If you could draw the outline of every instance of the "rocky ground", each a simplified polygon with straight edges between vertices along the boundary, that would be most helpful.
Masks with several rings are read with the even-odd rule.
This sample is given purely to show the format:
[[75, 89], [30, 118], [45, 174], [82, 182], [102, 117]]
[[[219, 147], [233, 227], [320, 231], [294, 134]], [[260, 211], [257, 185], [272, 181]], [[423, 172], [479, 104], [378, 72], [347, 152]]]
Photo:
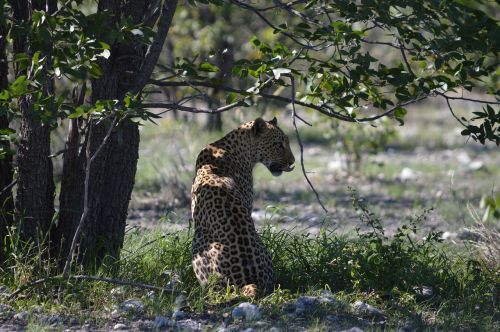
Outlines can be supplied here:
[[[304, 331], [315, 329], [333, 331], [356, 332], [375, 329], [384, 328], [386, 323], [384, 312], [366, 303], [358, 301], [350, 305], [337, 300], [329, 291], [323, 291], [319, 296], [302, 296], [291, 302], [287, 302], [276, 308], [262, 308], [248, 302], [243, 302], [238, 305], [228, 306], [221, 305], [216, 308], [208, 309], [202, 314], [192, 313], [181, 294], [176, 300], [177, 306], [175, 311], [152, 317], [144, 314], [144, 305], [140, 300], [130, 299], [114, 307], [110, 313], [99, 319], [85, 319], [48, 313], [40, 306], [33, 306], [29, 310], [17, 311], [9, 305], [0, 304], [0, 331], [48, 330], [61, 331], [133, 330], [148, 331], [154, 330], [185, 331], [244, 331], [248, 332], [257, 331]], [[416, 328], [409, 326], [400, 326], [399, 331], [410, 331]]]

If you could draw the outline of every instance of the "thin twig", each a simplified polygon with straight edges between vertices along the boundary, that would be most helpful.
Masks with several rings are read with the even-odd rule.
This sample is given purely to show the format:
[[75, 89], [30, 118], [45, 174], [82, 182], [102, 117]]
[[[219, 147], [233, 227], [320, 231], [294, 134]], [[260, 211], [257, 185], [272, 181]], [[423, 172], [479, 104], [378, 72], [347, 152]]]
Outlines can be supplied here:
[[291, 74], [289, 77], [291, 79], [292, 91], [292, 121], [295, 131], [297, 139], [300, 149], [300, 159], [302, 171], [304, 176], [310, 187], [313, 191], [315, 195], [318, 202], [325, 212], [327, 213], [328, 211], [322, 202], [317, 191], [312, 183], [309, 178], [306, 171], [304, 164], [304, 149], [300, 135], [297, 127], [296, 120], [297, 114], [295, 108], [295, 83], [294, 78]]
[[12, 293], [7, 296], [7, 300], [11, 300], [16, 297], [21, 293], [26, 290], [33, 287], [44, 283], [48, 281], [57, 280], [66, 281], [64, 280], [87, 281], [93, 281], [104, 282], [112, 284], [129, 286], [139, 288], [153, 290], [163, 292], [176, 293], [180, 292], [170, 288], [166, 288], [142, 283], [124, 280], [105, 277], [92, 276], [86, 275], [75, 275], [63, 277], [62, 275], [59, 276], [47, 277], [27, 283], [21, 286]]
[[17, 181], [17, 179], [14, 180], [0, 191], [0, 197], [6, 192], [10, 189], [15, 185], [16, 185]]
[[[63, 270], [62, 277], [67, 279], [75, 251], [89, 210], [89, 190], [91, 167], [92, 163], [99, 154], [109, 139], [114, 128], [118, 118], [116, 113], [117, 109], [115, 107], [114, 113], [115, 113], [111, 124], [103, 140], [95, 152], [91, 155], [90, 147], [91, 145], [91, 138], [93, 126], [93, 122], [91, 119], [90, 123], [86, 153], [87, 164], [85, 171], [84, 196], [84, 209], [72, 240], [71, 246], [67, 256]], [[59, 291], [61, 295], [63, 288], [62, 284]]]
[[447, 99], [454, 100], [460, 100], [474, 102], [479, 103], [496, 105], [500, 105], [500, 101], [489, 101], [476, 99], [463, 97], [458, 97], [448, 96], [444, 93], [436, 91], [433, 91], [437, 94]]
[[261, 13], [254, 7], [246, 3], [241, 2], [236, 0], [231, 0], [229, 1], [233, 3], [237, 6], [244, 9], [252, 11], [255, 14], [270, 27], [277, 31], [280, 31], [280, 33], [287, 37], [299, 45], [308, 49], [313, 49], [319, 45], [314, 45], [306, 44], [302, 42], [296, 37], [292, 34], [283, 31], [277, 27], [270, 21]]
[[415, 73], [414, 73], [408, 60], [405, 51], [405, 47], [402, 41], [400, 40], [399, 39], [400, 51], [402, 55], [403, 59], [403, 60], [406, 66], [408, 71], [412, 76], [416, 77]]
[[450, 103], [448, 98], [445, 96], [444, 96], [448, 107], [450, 111], [450, 112], [452, 115], [462, 126], [467, 127], [466, 124], [464, 124], [458, 116], [457, 117], [453, 110]]

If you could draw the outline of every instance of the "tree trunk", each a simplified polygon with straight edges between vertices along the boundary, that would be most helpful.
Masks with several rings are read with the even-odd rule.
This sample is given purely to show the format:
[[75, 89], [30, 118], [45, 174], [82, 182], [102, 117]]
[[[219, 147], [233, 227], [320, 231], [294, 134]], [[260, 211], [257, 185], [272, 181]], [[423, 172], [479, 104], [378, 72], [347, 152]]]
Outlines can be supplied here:
[[[133, 187], [138, 157], [139, 139], [139, 129], [135, 123], [125, 120], [119, 127], [114, 129], [112, 135], [91, 166], [89, 189], [88, 213], [80, 239], [77, 260], [86, 267], [92, 270], [97, 268], [106, 260], [114, 261], [119, 259], [120, 250], [123, 244], [128, 205]], [[83, 211], [86, 152], [88, 146], [92, 156], [102, 143], [109, 128], [109, 123], [94, 124], [92, 131], [85, 134], [85, 141], [77, 158], [68, 150], [65, 154], [65, 161], [70, 159], [63, 172], [63, 182], [68, 181], [61, 189], [59, 222], [54, 237], [61, 239], [61, 258], [66, 258], [69, 252], [71, 242]], [[91, 103], [105, 99], [114, 99], [121, 100], [134, 84], [144, 59], [146, 48], [142, 45], [124, 44], [116, 43], [110, 46], [112, 50], [110, 58], [100, 63], [102, 76], [92, 82]], [[132, 17], [134, 23], [144, 22], [151, 10], [149, 1], [130, 1], [121, 7], [122, 1], [99, 1], [99, 10], [110, 10], [114, 15], [115, 20], [119, 20], [123, 17]], [[108, 22], [112, 27], [114, 22]]]
[[[19, 98], [19, 108], [21, 115], [19, 134], [19, 148], [17, 154], [18, 171], [16, 200], [15, 205], [20, 224], [20, 236], [22, 241], [34, 241], [37, 246], [45, 241], [54, 215], [54, 196], [55, 188], [53, 180], [53, 167], [50, 157], [50, 127], [42, 122], [33, 107], [32, 95]], [[27, 22], [31, 19], [31, 1], [12, 1], [14, 19]], [[14, 42], [14, 53], [29, 53], [27, 36], [23, 36]], [[46, 93], [53, 93], [53, 84], [47, 80]], [[45, 3], [34, 2], [33, 7], [40, 9], [45, 9]], [[54, 10], [54, 1], [49, 1], [49, 12]]]
[[[217, 53], [217, 58], [216, 63], [219, 69], [215, 77], [220, 80], [227, 80], [230, 75], [234, 61], [233, 45], [228, 40], [225, 34], [221, 33], [217, 38], [215, 42], [215, 49]], [[229, 7], [221, 8], [222, 12], [221, 17], [216, 17], [216, 13], [212, 12], [209, 8], [204, 7], [200, 9], [201, 11], [201, 18], [208, 24], [214, 24], [217, 20], [222, 18], [227, 25], [227, 26], [231, 26], [231, 13]], [[222, 119], [222, 113], [216, 113], [214, 114], [207, 114], [207, 118], [206, 129], [210, 131], [222, 131], [223, 122]], [[209, 108], [215, 108], [221, 106], [216, 101], [217, 96], [220, 91], [217, 89], [213, 89], [210, 96]]]
[[[11, 187], [13, 179], [12, 159], [12, 155], [10, 152], [10, 146], [9, 142], [0, 140], [0, 150], [7, 153], [0, 157], [0, 263], [5, 259], [6, 249], [4, 246], [4, 240], [7, 233], [7, 227], [12, 226], [13, 216], [13, 200]], [[0, 24], [0, 91], [8, 87], [8, 82], [7, 77], [8, 73], [8, 69], [6, 53], [6, 44], [7, 30], [4, 24]], [[0, 110], [0, 131], [9, 128], [9, 120], [6, 113], [7, 110]]]

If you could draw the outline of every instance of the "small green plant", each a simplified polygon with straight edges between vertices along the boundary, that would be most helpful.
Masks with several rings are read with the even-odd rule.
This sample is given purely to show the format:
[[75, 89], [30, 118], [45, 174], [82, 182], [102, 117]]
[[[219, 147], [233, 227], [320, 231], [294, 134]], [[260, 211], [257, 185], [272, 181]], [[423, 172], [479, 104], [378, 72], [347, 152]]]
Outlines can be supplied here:
[[385, 149], [390, 142], [397, 138], [397, 132], [392, 121], [387, 119], [377, 121], [373, 125], [359, 124], [355, 125], [338, 122], [332, 122], [331, 127], [332, 127], [331, 140], [335, 142], [342, 152], [346, 155], [347, 169], [350, 172], [359, 172], [365, 156], [369, 154], [376, 154]]

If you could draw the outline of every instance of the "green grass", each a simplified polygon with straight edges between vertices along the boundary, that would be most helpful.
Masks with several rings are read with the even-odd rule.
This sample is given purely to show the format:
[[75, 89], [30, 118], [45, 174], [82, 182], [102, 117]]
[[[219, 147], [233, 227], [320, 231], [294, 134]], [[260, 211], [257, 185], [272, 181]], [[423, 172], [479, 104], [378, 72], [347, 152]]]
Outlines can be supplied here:
[[[277, 287], [274, 293], [255, 302], [263, 309], [263, 320], [285, 329], [298, 326], [313, 330], [327, 329], [330, 323], [324, 318], [330, 314], [338, 317], [340, 324], [347, 327], [355, 325], [358, 318], [351, 312], [350, 305], [357, 300], [364, 300], [384, 311], [388, 317], [386, 328], [395, 329], [409, 324], [415, 328], [425, 330], [498, 330], [498, 284], [499, 270], [497, 265], [490, 266], [474, 248], [442, 243], [439, 233], [421, 234], [419, 227], [426, 217], [425, 213], [405, 220], [393, 237], [386, 238], [379, 218], [366, 208], [365, 203], [354, 195], [353, 199], [361, 221], [372, 230], [347, 236], [323, 229], [316, 237], [267, 227], [262, 230], [263, 241], [271, 253], [277, 276]], [[221, 292], [199, 287], [191, 266], [190, 246], [192, 234], [191, 229], [167, 234], [157, 230], [133, 230], [127, 234], [118, 269], [110, 266], [101, 269], [99, 274], [125, 280], [131, 280], [153, 285], [164, 286], [170, 283], [177, 292], [185, 294], [189, 306], [194, 313], [202, 313], [209, 309], [223, 311], [229, 300], [242, 301], [232, 289]], [[112, 291], [116, 286], [101, 282], [80, 282], [67, 285], [62, 302], [55, 301], [59, 283], [54, 280], [27, 289], [17, 299], [7, 302], [20, 310], [41, 303], [44, 312], [72, 315], [82, 322], [90, 317], [97, 324], [103, 324], [115, 305], [132, 298], [139, 299], [146, 305], [146, 316], [163, 315], [174, 310], [175, 297], [172, 293], [152, 294], [145, 290], [120, 286], [121, 292]], [[40, 256], [35, 252], [31, 255], [11, 257], [10, 261], [0, 271], [0, 283], [12, 290], [30, 280], [41, 278], [54, 272], [49, 268], [39, 269]], [[326, 289], [332, 291], [338, 302], [335, 306], [324, 306], [300, 319], [287, 317], [286, 304], [304, 294], [315, 295]], [[431, 286], [434, 294], [429, 298], [421, 298], [414, 289], [423, 286]], [[31, 323], [34, 330], [37, 323]]]

